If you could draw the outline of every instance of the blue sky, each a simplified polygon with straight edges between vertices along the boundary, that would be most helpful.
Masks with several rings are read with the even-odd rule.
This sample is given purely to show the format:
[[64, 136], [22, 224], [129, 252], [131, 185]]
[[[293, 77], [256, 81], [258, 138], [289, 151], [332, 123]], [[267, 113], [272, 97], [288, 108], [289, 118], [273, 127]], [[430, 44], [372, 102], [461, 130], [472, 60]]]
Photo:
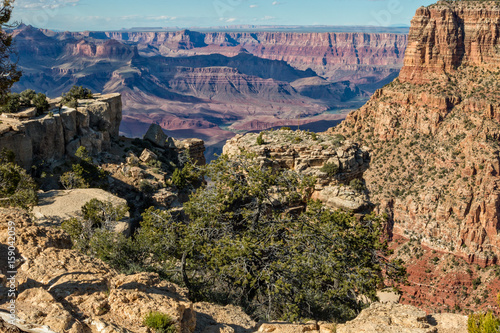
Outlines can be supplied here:
[[426, 5], [436, 2], [427, 0], [112, 0], [15, 0], [14, 19], [42, 28], [76, 31], [85, 30], [115, 30], [134, 27], [203, 27], [246, 24], [259, 25], [372, 25], [377, 26], [408, 25], [417, 8]]

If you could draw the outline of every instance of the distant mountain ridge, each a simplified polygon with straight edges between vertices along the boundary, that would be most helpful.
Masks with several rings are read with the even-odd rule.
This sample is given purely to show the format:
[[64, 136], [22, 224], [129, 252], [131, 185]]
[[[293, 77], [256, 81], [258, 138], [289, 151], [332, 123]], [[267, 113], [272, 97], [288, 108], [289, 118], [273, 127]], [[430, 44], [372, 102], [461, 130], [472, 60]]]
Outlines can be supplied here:
[[287, 33], [273, 32], [251, 33], [205, 33], [188, 30], [172, 32], [57, 32], [22, 25], [13, 32], [24, 76], [14, 89], [18, 91], [30, 88], [54, 97], [69, 89], [73, 84], [86, 86], [94, 91], [119, 92], [123, 95], [124, 117], [121, 130], [123, 134], [130, 136], [142, 135], [151, 122], [159, 123], [179, 137], [198, 137], [205, 140], [208, 146], [221, 142], [234, 135], [232, 131], [260, 130], [278, 125], [282, 126], [302, 124], [324, 120], [337, 121], [346, 114], [324, 114], [329, 109], [351, 109], [360, 106], [375, 89], [393, 79], [398, 74], [406, 44], [406, 36], [395, 34], [333, 33]]

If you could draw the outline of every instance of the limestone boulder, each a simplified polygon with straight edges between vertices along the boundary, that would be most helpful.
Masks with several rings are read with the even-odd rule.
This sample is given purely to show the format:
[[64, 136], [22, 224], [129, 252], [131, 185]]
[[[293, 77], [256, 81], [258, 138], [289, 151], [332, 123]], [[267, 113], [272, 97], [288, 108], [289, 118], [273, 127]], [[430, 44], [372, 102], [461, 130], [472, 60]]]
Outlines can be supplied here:
[[140, 160], [145, 163], [147, 163], [151, 161], [154, 161], [158, 159], [158, 157], [155, 153], [148, 149], [144, 149], [140, 157]]
[[168, 137], [164, 132], [160, 125], [156, 124], [151, 124], [148, 130], [144, 136], [144, 139], [147, 140], [157, 146], [162, 148], [165, 147]]
[[[146, 333], [151, 331], [142, 324], [145, 316], [152, 311], [159, 311], [172, 317], [177, 332], [182, 333], [194, 332], [196, 325], [196, 314], [191, 303], [188, 299], [186, 290], [161, 279], [157, 274], [143, 273], [127, 276], [119, 274], [113, 269], [98, 259], [86, 256], [72, 249], [67, 236], [62, 230], [38, 225], [31, 220], [29, 215], [15, 211], [0, 209], [0, 221], [14, 221], [19, 236], [18, 245], [18, 258], [19, 263], [17, 279], [19, 294], [15, 305], [20, 327], [34, 328], [32, 332], [60, 333], [67, 332], [76, 333], [93, 332]], [[0, 225], [0, 244], [6, 244], [9, 235], [6, 222]], [[0, 254], [0, 270], [4, 274], [5, 266], [5, 258]], [[0, 295], [6, 295], [6, 289], [0, 285]], [[0, 309], [6, 311], [7, 303], [1, 302]]]
[[[93, 199], [97, 199], [101, 201], [114, 203], [112, 205], [126, 205], [127, 201], [100, 189], [74, 189], [72, 190], [55, 190], [42, 193], [39, 194], [39, 205], [33, 208], [33, 213], [40, 224], [53, 225], [58, 226], [63, 222], [71, 218], [80, 216], [82, 206]], [[129, 213], [123, 220], [118, 222], [116, 226], [116, 231], [126, 235], [130, 234]]]

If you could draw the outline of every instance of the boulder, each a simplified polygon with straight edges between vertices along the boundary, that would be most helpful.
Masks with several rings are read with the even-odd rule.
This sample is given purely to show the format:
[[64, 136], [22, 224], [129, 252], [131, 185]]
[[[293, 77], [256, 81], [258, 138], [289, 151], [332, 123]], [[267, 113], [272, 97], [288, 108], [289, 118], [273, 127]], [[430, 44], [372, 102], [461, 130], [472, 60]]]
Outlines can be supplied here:
[[36, 116], [36, 108], [34, 107], [30, 107], [28, 108], [24, 108], [19, 111], [20, 112], [12, 113], [4, 113], [3, 116], [7, 118], [31, 118]]
[[158, 159], [158, 157], [155, 153], [148, 149], [144, 149], [139, 159], [145, 163], [149, 163], [147, 162], [153, 161]]
[[149, 128], [144, 137], [144, 140], [147, 140], [157, 146], [162, 148], [165, 147], [168, 137], [163, 131], [163, 130], [160, 125], [156, 124], [151, 124]]
[[[41, 332], [52, 333], [67, 332], [71, 333], [92, 332], [121, 333], [146, 333], [151, 331], [142, 324], [145, 316], [152, 311], [158, 311], [169, 315], [174, 321], [174, 325], [178, 333], [192, 333], [196, 326], [196, 316], [192, 304], [187, 297], [187, 290], [161, 279], [157, 274], [143, 273], [125, 276], [119, 274], [109, 266], [98, 259], [87, 256], [71, 249], [67, 234], [59, 229], [35, 225], [30, 219], [29, 215], [0, 209], [0, 221], [14, 221], [19, 235], [18, 251], [21, 264], [18, 270], [17, 278], [19, 295], [16, 302], [16, 314], [23, 327], [29, 327], [29, 332]], [[9, 236], [7, 223], [0, 224], [0, 244], [6, 244]], [[4, 313], [9, 305], [2, 301], [0, 313]], [[0, 285], [0, 292], [6, 296], [6, 289]], [[2, 324], [0, 320], [0, 332], [4, 332]], [[21, 332], [13, 328], [12, 333]]]
[[[55, 190], [39, 194], [39, 205], [33, 208], [33, 213], [39, 223], [49, 225], [59, 226], [63, 222], [71, 218], [77, 217], [81, 215], [81, 210], [82, 206], [94, 198], [105, 202], [111, 202], [115, 205], [127, 204], [127, 201], [103, 190], [90, 188], [90, 189]], [[129, 214], [127, 213], [126, 217], [116, 225], [116, 231], [127, 235], [130, 233]]]

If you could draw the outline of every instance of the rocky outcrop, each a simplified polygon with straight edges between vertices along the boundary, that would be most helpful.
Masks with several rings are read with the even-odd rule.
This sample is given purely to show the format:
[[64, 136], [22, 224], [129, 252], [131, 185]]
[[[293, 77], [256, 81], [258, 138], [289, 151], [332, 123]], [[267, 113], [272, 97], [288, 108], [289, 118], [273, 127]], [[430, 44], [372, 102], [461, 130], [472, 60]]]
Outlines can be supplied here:
[[35, 163], [49, 163], [61, 160], [67, 155], [73, 155], [80, 146], [85, 146], [91, 154], [99, 153], [109, 149], [111, 144], [111, 140], [117, 138], [119, 134], [119, 129], [122, 113], [121, 98], [120, 94], [109, 94], [107, 95], [97, 95], [93, 100], [79, 100], [79, 106], [75, 109], [65, 107], [53, 109], [49, 112], [42, 115], [28, 119], [18, 119], [2, 117], [0, 141], [0, 148], [6, 148], [12, 150], [16, 155], [18, 163], [26, 168], [30, 168]]
[[375, 303], [368, 308], [362, 311], [357, 318], [343, 325], [338, 325], [336, 333], [398, 333], [402, 332], [409, 333], [467, 333], [467, 317], [462, 315], [447, 314], [443, 315], [442, 314], [427, 316], [425, 312], [412, 306], [399, 304], [385, 303], [387, 304]]
[[[96, 199], [105, 202], [110, 202], [115, 206], [127, 206], [127, 201], [100, 189], [74, 189], [70, 190], [53, 190], [39, 194], [39, 200], [38, 205], [33, 208], [33, 215], [37, 218], [37, 222], [46, 225], [50, 225], [56, 227], [61, 225], [61, 223], [71, 218], [76, 218], [81, 216], [81, 209], [89, 200]], [[129, 223], [129, 213], [127, 212], [125, 218], [121, 221], [116, 222], [115, 231], [122, 233], [127, 236], [130, 236], [131, 227]]]
[[498, 30], [500, 10], [493, 1], [484, 1], [480, 2], [468, 1], [456, 2], [440, 1], [436, 4], [426, 7], [422, 7], [418, 9], [413, 19], [408, 39], [408, 46], [404, 62], [404, 66], [399, 77], [400, 81], [416, 83], [429, 82], [432, 78], [455, 70], [461, 66], [477, 66], [494, 70], [500, 66], [500, 55], [498, 47], [500, 37]]
[[[366, 193], [362, 190], [353, 188], [348, 184], [355, 179], [362, 179], [364, 171], [369, 167], [370, 159], [369, 151], [339, 136], [331, 136], [323, 134], [318, 135], [303, 131], [279, 130], [262, 132], [263, 143], [259, 145], [257, 141], [258, 135], [254, 134], [238, 135], [227, 142], [223, 149], [223, 154], [238, 155], [245, 151], [255, 153], [261, 164], [275, 168], [291, 169], [306, 175], [315, 176], [317, 180], [313, 198], [322, 200], [328, 207], [348, 209], [358, 211], [368, 207], [369, 203]], [[329, 165], [331, 168], [330, 172], [325, 168]]]
[[144, 140], [147, 140], [159, 148], [164, 148], [168, 150], [172, 150], [181, 155], [183, 154], [193, 162], [199, 165], [206, 165], [206, 160], [204, 155], [205, 149], [204, 140], [193, 138], [182, 140], [178, 140], [167, 135], [165, 133], [160, 125], [156, 124], [151, 124], [148, 130], [144, 136]]
[[317, 332], [324, 333], [411, 333], [467, 333], [467, 317], [462, 315], [450, 314], [444, 314], [428, 315], [423, 311], [412, 306], [390, 303], [373, 303], [370, 307], [364, 310], [353, 320], [344, 324], [336, 324], [321, 322], [311, 322], [304, 324], [268, 323], [260, 325], [258, 332], [287, 333]]

